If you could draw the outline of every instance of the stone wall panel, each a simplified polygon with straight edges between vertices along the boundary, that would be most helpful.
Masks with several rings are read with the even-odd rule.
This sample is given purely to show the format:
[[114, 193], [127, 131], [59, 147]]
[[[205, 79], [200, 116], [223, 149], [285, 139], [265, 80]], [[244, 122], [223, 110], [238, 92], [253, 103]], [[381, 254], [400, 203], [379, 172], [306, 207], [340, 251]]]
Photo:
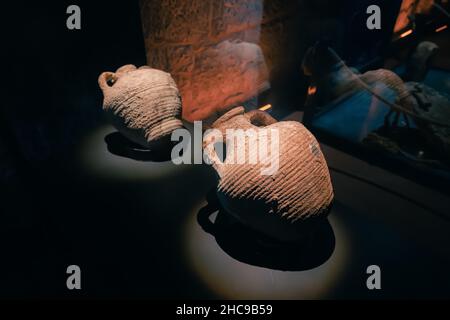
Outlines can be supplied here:
[[[275, 64], [277, 59], [276, 51], [281, 44], [278, 38], [283, 29], [278, 20], [289, 12], [288, 7], [280, 0], [189, 0], [141, 0], [141, 13], [147, 53], [147, 61], [150, 66], [170, 72], [178, 85], [183, 99], [183, 117], [190, 121], [205, 119], [233, 106], [244, 102], [268, 87], [268, 71], [266, 61], [271, 66]], [[267, 35], [260, 34], [267, 31]]]

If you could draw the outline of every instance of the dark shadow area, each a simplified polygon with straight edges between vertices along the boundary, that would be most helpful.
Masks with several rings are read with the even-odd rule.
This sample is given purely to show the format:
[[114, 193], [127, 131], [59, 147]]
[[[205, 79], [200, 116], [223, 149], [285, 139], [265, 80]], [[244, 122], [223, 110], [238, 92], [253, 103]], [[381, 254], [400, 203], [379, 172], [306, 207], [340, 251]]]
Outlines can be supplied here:
[[[335, 238], [333, 230], [326, 217], [309, 227], [299, 241], [291, 242], [281, 242], [271, 238], [242, 224], [230, 214], [226, 212], [219, 202], [214, 191], [208, 194], [207, 198], [208, 204], [199, 211], [197, 217], [198, 222], [203, 230], [214, 236], [219, 246], [230, 256], [239, 261], [252, 265], [273, 269], [287, 271], [302, 271], [312, 269], [319, 266], [328, 260], [333, 252], [335, 247]], [[214, 213], [218, 213], [213, 223], [210, 218]]]
[[118, 132], [114, 132], [105, 136], [104, 140], [107, 145], [108, 151], [115, 155], [132, 159], [139, 161], [144, 161], [163, 162], [171, 160], [171, 154], [173, 146], [179, 142], [170, 141], [170, 136], [165, 137], [159, 141], [158, 145], [153, 148], [146, 148], [138, 144], [131, 141]]

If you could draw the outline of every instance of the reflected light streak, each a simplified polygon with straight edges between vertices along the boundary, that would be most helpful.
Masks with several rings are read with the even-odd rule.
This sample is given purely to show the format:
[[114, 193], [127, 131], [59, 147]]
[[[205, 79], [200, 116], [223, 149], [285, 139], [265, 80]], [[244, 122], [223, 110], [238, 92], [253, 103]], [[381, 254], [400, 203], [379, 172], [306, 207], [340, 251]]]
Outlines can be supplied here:
[[266, 111], [272, 108], [272, 105], [271, 104], [267, 104], [267, 105], [260, 107], [259, 110], [264, 111]]
[[202, 203], [193, 209], [186, 222], [184, 240], [186, 258], [194, 271], [210, 290], [221, 297], [227, 299], [312, 299], [327, 298], [337, 285], [348, 263], [350, 242], [346, 231], [339, 220], [331, 213], [329, 220], [334, 232], [336, 240], [335, 250], [329, 259], [322, 265], [310, 270], [296, 272], [275, 270], [254, 266], [240, 262], [231, 257], [220, 248], [213, 236], [203, 231], [196, 221], [197, 211], [207, 203]]
[[446, 30], [448, 27], [447, 25], [444, 25], [440, 27], [435, 30], [436, 33]]
[[403, 38], [408, 36], [412, 34], [414, 32], [412, 31], [414, 30], [410, 29], [404, 32], [400, 35], [400, 38]]

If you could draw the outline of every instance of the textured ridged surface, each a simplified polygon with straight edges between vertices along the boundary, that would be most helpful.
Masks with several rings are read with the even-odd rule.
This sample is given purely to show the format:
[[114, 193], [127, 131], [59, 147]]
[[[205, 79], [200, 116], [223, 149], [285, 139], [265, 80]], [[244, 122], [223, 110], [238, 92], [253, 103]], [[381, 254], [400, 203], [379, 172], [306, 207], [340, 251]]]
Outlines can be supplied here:
[[118, 69], [116, 73], [106, 72], [102, 73], [99, 78], [99, 84], [104, 94], [104, 100], [103, 109], [113, 117], [112, 121], [116, 128], [133, 141], [144, 145], [171, 133], [175, 129], [182, 127], [182, 122], [178, 119], [181, 115], [181, 99], [177, 87], [170, 74], [159, 70], [146, 67], [142, 67], [138, 69], [132, 65], [127, 65]]
[[[250, 121], [254, 122], [252, 113], [243, 114], [243, 109], [237, 108], [224, 115], [225, 120], [220, 119], [213, 124], [214, 128], [219, 130], [225, 135], [227, 129], [268, 129], [268, 147], [274, 141], [269, 129], [278, 130], [279, 169], [271, 175], [262, 175], [261, 170], [271, 162], [253, 164], [249, 163], [250, 156], [258, 152], [259, 138], [257, 143], [251, 143], [246, 137], [245, 149], [246, 161], [242, 164], [237, 163], [237, 144], [232, 150], [227, 141], [227, 154], [224, 163], [217, 162], [213, 163], [220, 176], [218, 190], [227, 196], [231, 200], [239, 199], [244, 200], [260, 200], [270, 207], [270, 214], [276, 214], [291, 221], [308, 218], [326, 213], [333, 199], [333, 191], [327, 165], [316, 139], [302, 124], [292, 121], [273, 123], [274, 121], [263, 119], [268, 125], [264, 127], [255, 127]], [[204, 142], [206, 147], [211, 138], [206, 136]], [[276, 154], [270, 154], [272, 161]]]

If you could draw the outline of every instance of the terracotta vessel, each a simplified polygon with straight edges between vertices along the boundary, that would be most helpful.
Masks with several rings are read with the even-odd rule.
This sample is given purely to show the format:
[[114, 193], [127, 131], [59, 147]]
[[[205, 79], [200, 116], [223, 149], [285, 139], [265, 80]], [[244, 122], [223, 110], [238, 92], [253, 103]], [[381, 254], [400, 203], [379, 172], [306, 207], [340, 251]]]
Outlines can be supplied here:
[[98, 83], [104, 94], [103, 108], [107, 114], [111, 122], [117, 130], [130, 140], [143, 146], [153, 148], [163, 141], [167, 140], [173, 130], [182, 127], [181, 116], [181, 98], [177, 87], [170, 74], [162, 71], [145, 66], [137, 68], [133, 65], [124, 65], [115, 72], [103, 72], [98, 79]]
[[[213, 123], [212, 127], [222, 134], [223, 141], [226, 145], [226, 157], [222, 162], [216, 152], [218, 136], [212, 132], [206, 133], [203, 142], [204, 150], [218, 174], [220, 179], [218, 187], [218, 197], [223, 207], [243, 223], [279, 240], [286, 241], [298, 240], [302, 235], [302, 229], [310, 222], [317, 221], [328, 214], [333, 198], [333, 190], [327, 165], [318, 143], [312, 134], [300, 122], [290, 121], [278, 122], [268, 114], [258, 110], [245, 113], [241, 106], [230, 111]], [[278, 169], [267, 174], [262, 174], [261, 169], [267, 167], [270, 162], [259, 161], [253, 164], [248, 155], [257, 153], [265, 143], [270, 149], [269, 158], [273, 160], [278, 156]], [[252, 142], [248, 135], [244, 144], [232, 143], [229, 129], [253, 130], [258, 133]], [[246, 161], [244, 163], [236, 161], [239, 148], [245, 148]], [[276, 143], [276, 148], [271, 147]]]

